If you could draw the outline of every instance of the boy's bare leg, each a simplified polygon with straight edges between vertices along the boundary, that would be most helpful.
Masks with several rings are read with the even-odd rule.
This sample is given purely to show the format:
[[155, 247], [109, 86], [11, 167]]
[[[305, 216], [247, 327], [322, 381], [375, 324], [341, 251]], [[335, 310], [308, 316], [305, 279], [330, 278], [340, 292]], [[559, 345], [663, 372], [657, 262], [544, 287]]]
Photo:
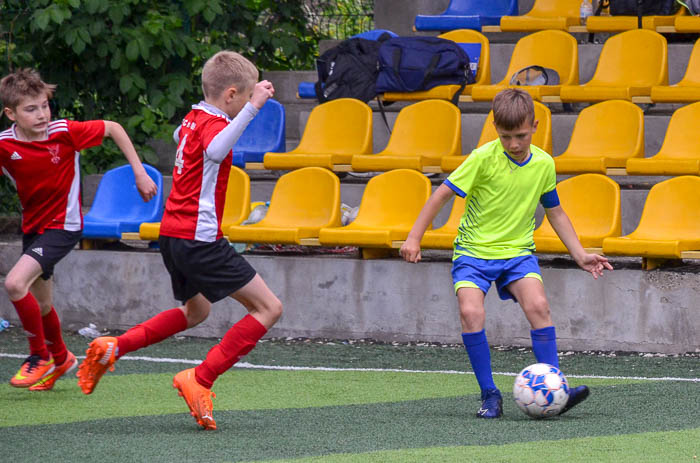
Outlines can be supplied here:
[[463, 332], [476, 332], [484, 329], [485, 321], [485, 310], [484, 305], [485, 295], [480, 288], [462, 287], [457, 291], [457, 295], [460, 312], [460, 319]]
[[536, 278], [526, 277], [515, 281], [508, 285], [507, 289], [513, 294], [520, 305], [527, 319], [534, 330], [547, 327], [552, 326], [551, 314], [544, 287], [541, 281]]
[[230, 295], [235, 299], [242, 304], [255, 319], [268, 329], [272, 327], [282, 315], [282, 304], [273, 292], [269, 288], [260, 276], [257, 273], [252, 280], [242, 288]]

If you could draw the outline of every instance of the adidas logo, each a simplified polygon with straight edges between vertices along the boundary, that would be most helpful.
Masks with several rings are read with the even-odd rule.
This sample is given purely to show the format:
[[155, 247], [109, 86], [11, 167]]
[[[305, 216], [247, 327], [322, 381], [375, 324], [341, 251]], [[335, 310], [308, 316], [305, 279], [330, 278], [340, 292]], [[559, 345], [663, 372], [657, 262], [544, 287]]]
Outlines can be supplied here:
[[42, 247], [32, 248], [32, 252], [34, 252], [38, 255], [43, 257], [43, 249]]
[[10, 159], [13, 160], [21, 160], [22, 158], [16, 151], [11, 155]]

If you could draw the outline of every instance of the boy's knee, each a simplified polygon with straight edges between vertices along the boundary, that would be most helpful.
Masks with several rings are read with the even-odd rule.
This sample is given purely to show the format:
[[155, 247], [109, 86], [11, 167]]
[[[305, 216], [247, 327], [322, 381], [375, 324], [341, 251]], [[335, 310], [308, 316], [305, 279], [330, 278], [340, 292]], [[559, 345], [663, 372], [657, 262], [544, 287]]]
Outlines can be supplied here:
[[187, 327], [191, 328], [203, 322], [208, 316], [210, 312], [210, 307], [202, 305], [194, 304], [189, 305], [185, 305], [184, 309], [184, 313], [186, 317], [187, 321]]
[[7, 292], [9, 297], [11, 301], [16, 301], [23, 298], [27, 294], [28, 290], [28, 285], [24, 282], [10, 274], [7, 277], [4, 283]]
[[523, 306], [524, 310], [528, 313], [540, 316], [541, 317], [549, 317], [550, 313], [550, 308], [547, 299], [544, 297], [537, 297], [526, 302]]
[[272, 319], [276, 322], [281, 316], [283, 312], [283, 305], [281, 301], [276, 297], [275, 297], [269, 301], [267, 301], [266, 306], [266, 311]]

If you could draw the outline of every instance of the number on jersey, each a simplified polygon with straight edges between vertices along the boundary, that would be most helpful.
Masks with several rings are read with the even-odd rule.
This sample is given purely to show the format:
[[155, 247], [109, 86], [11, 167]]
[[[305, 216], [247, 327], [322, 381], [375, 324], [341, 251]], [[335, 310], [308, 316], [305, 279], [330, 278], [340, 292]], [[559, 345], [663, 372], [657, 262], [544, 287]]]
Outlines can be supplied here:
[[176, 156], [174, 165], [177, 167], [177, 174], [182, 174], [182, 170], [184, 167], [184, 147], [186, 143], [187, 137], [190, 134], [186, 134], [181, 140], [176, 152]]

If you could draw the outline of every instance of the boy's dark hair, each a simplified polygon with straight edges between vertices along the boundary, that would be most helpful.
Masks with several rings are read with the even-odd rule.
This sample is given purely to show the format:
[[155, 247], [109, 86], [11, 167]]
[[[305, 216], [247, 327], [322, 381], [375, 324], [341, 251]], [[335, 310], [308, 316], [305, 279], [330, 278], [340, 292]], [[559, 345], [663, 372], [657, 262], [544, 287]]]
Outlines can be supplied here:
[[534, 104], [530, 94], [522, 90], [509, 88], [498, 93], [493, 100], [493, 107], [494, 123], [500, 128], [507, 130], [514, 130], [521, 126], [528, 121], [533, 124], [535, 119]]
[[23, 98], [28, 97], [35, 97], [44, 94], [51, 99], [56, 88], [56, 85], [46, 83], [42, 80], [40, 75], [36, 70], [29, 68], [23, 68], [5, 76], [0, 82], [0, 101], [4, 106], [14, 110], [20, 103]]

